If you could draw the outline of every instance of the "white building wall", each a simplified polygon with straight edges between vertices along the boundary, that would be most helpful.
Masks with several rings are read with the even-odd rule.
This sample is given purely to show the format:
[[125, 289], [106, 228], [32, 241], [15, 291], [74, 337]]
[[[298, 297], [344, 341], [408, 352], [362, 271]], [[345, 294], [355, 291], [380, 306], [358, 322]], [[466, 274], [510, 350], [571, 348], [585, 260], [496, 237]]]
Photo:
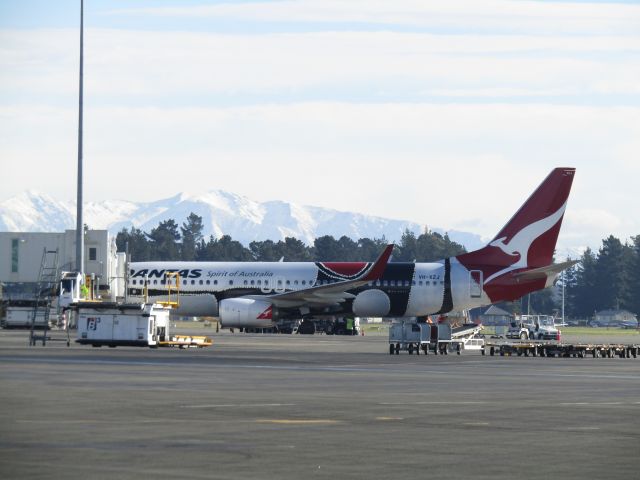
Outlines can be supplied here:
[[[75, 230], [67, 230], [63, 232], [0, 232], [0, 282], [34, 282], [38, 280], [40, 266], [44, 249], [52, 250], [59, 249], [59, 269], [66, 271], [75, 271]], [[114, 284], [118, 275], [115, 237], [110, 236], [107, 230], [87, 230], [85, 237], [85, 274], [94, 274], [101, 285], [110, 285]], [[13, 272], [13, 250], [14, 240], [17, 241], [18, 254], [17, 271]]]

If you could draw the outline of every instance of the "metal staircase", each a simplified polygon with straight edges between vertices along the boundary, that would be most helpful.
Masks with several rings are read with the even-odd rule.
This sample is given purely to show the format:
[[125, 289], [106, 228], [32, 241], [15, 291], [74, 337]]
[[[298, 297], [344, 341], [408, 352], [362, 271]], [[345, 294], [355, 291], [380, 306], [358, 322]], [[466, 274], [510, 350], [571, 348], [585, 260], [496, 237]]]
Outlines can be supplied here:
[[31, 324], [29, 342], [29, 346], [35, 346], [37, 341], [41, 341], [44, 347], [48, 339], [49, 323], [49, 319], [52, 302], [56, 290], [59, 275], [58, 264], [59, 260], [58, 249], [54, 250], [48, 250], [44, 247], [39, 274], [35, 299], [31, 319]]

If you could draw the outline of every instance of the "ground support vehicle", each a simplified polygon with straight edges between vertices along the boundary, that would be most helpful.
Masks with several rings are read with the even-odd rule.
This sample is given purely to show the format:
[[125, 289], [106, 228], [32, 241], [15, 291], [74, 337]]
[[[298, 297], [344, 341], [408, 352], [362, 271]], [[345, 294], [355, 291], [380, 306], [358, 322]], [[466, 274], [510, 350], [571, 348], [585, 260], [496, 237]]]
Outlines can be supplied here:
[[537, 342], [524, 341], [517, 342], [486, 343], [481, 352], [484, 356], [487, 353], [492, 356], [496, 355], [505, 356], [526, 356], [559, 357], [567, 358], [572, 357], [582, 358], [586, 357], [601, 358], [611, 358], [615, 357], [624, 358], [636, 358], [640, 353], [640, 345], [636, 344], [573, 344], [553, 342]]
[[391, 324], [389, 331], [389, 354], [399, 354], [400, 350], [405, 350], [410, 354], [423, 352], [424, 354], [428, 354], [430, 350], [435, 354], [448, 354], [448, 348], [452, 341], [451, 330], [451, 326], [445, 323], [437, 324], [405, 322]]
[[459, 355], [464, 350], [475, 350], [479, 351], [483, 349], [485, 344], [484, 337], [478, 333], [482, 330], [483, 326], [481, 325], [470, 323], [452, 329], [451, 338], [452, 336], [451, 346], [450, 350], [455, 351]]
[[157, 343], [159, 347], [195, 348], [200, 348], [210, 346], [213, 344], [211, 338], [204, 336], [178, 335], [169, 335], [166, 340], [161, 340]]
[[2, 328], [10, 329], [11, 328], [31, 328], [33, 322], [35, 328], [40, 329], [48, 328], [52, 316], [36, 315], [34, 320], [34, 313], [36, 307], [49, 309], [50, 307], [46, 302], [33, 299], [28, 300], [9, 300], [4, 302], [4, 309], [5, 315], [1, 320]]
[[560, 340], [560, 331], [555, 327], [554, 317], [547, 315], [521, 315], [512, 322], [505, 336], [510, 339], [533, 340]]
[[170, 333], [169, 313], [172, 307], [159, 303], [126, 303], [104, 302], [80, 302], [72, 305], [77, 315], [77, 343], [90, 345], [94, 347], [139, 346], [155, 348], [162, 347], [177, 347], [181, 348], [210, 346], [212, 342], [210, 338], [202, 336], [174, 335]]

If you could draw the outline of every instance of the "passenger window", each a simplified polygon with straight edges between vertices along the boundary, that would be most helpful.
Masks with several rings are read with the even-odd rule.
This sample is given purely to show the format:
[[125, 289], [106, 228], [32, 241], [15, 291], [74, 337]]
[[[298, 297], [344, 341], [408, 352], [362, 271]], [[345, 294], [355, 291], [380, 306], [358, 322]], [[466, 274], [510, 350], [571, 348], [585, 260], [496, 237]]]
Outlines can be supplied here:
[[252, 286], [256, 283], [255, 282], [254, 280], [251, 280], [250, 283]]
[[306, 281], [304, 280], [303, 279], [301, 283], [303, 284], [301, 285], [306, 285]]
[[286, 280], [286, 285], [290, 285], [290, 280]]
[[191, 285], [195, 285], [195, 280], [191, 280]]
[[261, 285], [261, 280], [259, 280], [261, 279], [257, 280], [257, 285]]
[[210, 285], [210, 280], [206, 280], [206, 285]]
[[298, 285], [298, 281], [296, 279], [294, 282], [294, 285]]
[[423, 282], [421, 281], [419, 281], [419, 286], [422, 286], [423, 284]]
[[243, 282], [245, 286], [248, 285], [248, 281], [247, 280], [243, 280], [245, 281]]
[[233, 285], [233, 280], [229, 280], [228, 284], [231, 286]]
[[199, 280], [199, 284], [202, 285], [203, 285], [203, 280]]
[[218, 283], [218, 281], [216, 280], [214, 280], [214, 285], [217, 285]]
[[382, 283], [383, 286], [388, 286], [388, 282], [387, 280], [383, 280]]

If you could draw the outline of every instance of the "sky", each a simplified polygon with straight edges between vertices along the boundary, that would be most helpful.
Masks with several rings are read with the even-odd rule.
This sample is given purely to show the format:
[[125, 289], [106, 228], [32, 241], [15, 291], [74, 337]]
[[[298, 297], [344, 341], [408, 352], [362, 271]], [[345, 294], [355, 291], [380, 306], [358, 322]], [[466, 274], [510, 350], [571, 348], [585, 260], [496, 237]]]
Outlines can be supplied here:
[[[437, 227], [469, 231], [491, 239], [554, 166], [578, 168], [560, 237], [558, 255], [589, 246], [597, 250], [603, 238], [612, 234], [624, 240], [640, 231], [640, 1], [414, 0], [315, 0], [207, 1], [175, 0], [87, 0], [85, 4], [84, 133], [84, 200], [152, 201], [182, 192], [197, 194], [220, 188], [258, 200], [282, 200], [417, 222]], [[79, 0], [0, 0], [0, 201], [31, 189], [62, 199], [75, 199], [77, 154], [79, 31]]]

